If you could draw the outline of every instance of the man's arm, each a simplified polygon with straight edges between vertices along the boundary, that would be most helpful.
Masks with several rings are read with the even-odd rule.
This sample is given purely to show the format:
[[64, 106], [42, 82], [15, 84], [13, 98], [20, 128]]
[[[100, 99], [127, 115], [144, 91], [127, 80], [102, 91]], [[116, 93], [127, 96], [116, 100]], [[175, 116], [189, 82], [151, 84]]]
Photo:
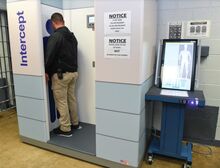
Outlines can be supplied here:
[[45, 69], [47, 73], [53, 63], [56, 55], [60, 47], [62, 41], [62, 37], [61, 37], [60, 33], [54, 33], [48, 40], [46, 52], [45, 65]]

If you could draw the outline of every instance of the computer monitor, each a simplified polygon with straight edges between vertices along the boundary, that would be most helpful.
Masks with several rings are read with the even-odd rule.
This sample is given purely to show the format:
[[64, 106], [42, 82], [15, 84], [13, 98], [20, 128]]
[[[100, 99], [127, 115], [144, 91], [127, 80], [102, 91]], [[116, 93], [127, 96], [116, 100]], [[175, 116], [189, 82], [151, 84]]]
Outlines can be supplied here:
[[195, 76], [196, 65], [197, 47], [197, 40], [195, 39], [167, 39], [163, 40], [162, 52], [161, 65], [161, 82], [160, 84], [161, 88], [180, 90], [185, 90], [190, 91], [194, 90]]

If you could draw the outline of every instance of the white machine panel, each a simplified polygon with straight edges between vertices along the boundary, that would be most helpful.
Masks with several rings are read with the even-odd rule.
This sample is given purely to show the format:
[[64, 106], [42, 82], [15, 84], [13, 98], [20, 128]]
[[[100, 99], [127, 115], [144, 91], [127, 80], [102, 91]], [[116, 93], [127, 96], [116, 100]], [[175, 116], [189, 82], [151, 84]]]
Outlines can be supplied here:
[[[41, 14], [39, 13], [40, 9], [40, 3], [37, 1], [21, 1], [15, 2], [8, 3], [7, 8], [8, 14], [9, 28], [10, 36], [12, 61], [13, 69], [13, 73], [17, 74], [21, 74], [34, 75], [41, 76], [44, 72], [43, 54], [42, 43]], [[34, 6], [34, 8], [30, 7]]]

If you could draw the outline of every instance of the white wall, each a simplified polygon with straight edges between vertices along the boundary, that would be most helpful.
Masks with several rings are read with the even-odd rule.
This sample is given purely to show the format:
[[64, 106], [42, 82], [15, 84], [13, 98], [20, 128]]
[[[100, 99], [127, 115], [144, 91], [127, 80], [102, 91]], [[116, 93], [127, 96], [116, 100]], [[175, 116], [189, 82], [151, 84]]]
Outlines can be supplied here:
[[64, 10], [64, 15], [66, 26], [70, 28], [70, 29], [75, 35], [78, 41], [78, 68], [79, 78], [77, 82], [76, 92], [77, 92], [78, 107], [78, 111], [80, 119], [81, 122], [92, 123], [90, 124], [95, 124], [96, 115], [95, 110], [95, 68], [92, 67], [92, 62], [95, 61], [95, 32], [91, 29], [87, 28], [87, 15], [95, 14], [94, 13], [94, 8], [81, 8], [83, 9], [78, 9]]
[[39, 0], [42, 2], [40, 3], [46, 5], [57, 8], [62, 9], [63, 5], [63, 0]]
[[74, 9], [86, 8], [90, 8], [94, 7], [94, 0], [63, 0], [63, 8], [64, 10], [71, 9], [71, 10]]
[[[220, 13], [220, 2], [216, 0], [193, 0], [189, 1], [183, 0], [159, 0], [158, 2], [159, 6], [158, 11], [158, 40], [160, 39], [167, 38], [167, 23], [170, 21], [183, 21], [185, 22], [189, 20], [210, 20], [211, 24], [210, 37], [208, 38], [201, 39], [202, 45], [206, 45], [210, 46], [210, 50], [209, 55], [207, 58], [201, 60], [199, 82], [199, 89], [203, 91], [205, 95], [206, 101], [206, 105], [220, 107], [220, 68], [219, 64], [220, 60], [220, 21], [219, 17]], [[220, 141], [220, 116], [219, 114], [216, 135], [216, 139]]]

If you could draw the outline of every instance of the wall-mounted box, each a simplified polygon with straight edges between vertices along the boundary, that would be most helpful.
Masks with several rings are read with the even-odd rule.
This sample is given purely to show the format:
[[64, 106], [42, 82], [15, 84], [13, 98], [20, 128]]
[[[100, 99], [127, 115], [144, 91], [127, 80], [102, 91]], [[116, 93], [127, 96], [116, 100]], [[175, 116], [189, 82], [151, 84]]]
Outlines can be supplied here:
[[95, 16], [93, 15], [87, 15], [87, 28], [94, 28]]
[[207, 57], [209, 54], [209, 46], [201, 46], [201, 57]]

